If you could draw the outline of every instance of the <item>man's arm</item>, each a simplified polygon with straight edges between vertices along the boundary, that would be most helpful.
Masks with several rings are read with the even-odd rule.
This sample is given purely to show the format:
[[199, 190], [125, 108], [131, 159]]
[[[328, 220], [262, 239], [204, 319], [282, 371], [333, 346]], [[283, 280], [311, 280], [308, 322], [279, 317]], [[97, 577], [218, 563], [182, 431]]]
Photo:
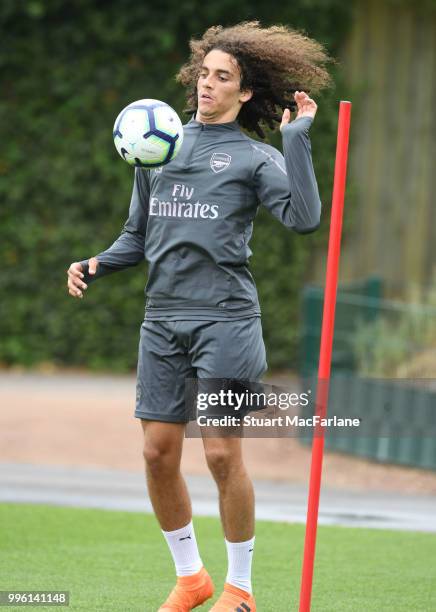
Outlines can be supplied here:
[[317, 184], [312, 162], [309, 129], [313, 121], [312, 117], [304, 116], [282, 126], [284, 157], [275, 148], [254, 145], [256, 164], [254, 178], [254, 183], [259, 200], [281, 223], [299, 233], [307, 233], [315, 231], [318, 227], [320, 222], [321, 206]]
[[150, 191], [148, 171], [136, 168], [133, 188], [129, 211], [129, 216], [124, 226], [121, 234], [109, 248], [96, 256], [98, 265], [95, 273], [90, 275], [88, 271], [89, 260], [80, 261], [84, 275], [83, 282], [88, 283], [100, 277], [139, 264], [144, 258], [144, 248], [148, 214], [149, 195]]

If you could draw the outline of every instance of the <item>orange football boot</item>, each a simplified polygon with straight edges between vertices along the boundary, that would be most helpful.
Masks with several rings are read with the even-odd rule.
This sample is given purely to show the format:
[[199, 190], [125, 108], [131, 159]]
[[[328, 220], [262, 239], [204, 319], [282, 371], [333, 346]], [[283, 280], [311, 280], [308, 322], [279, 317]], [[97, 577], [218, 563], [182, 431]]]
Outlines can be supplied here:
[[193, 609], [202, 604], [214, 594], [214, 586], [211, 578], [203, 566], [198, 572], [192, 575], [177, 577], [177, 582], [164, 604], [159, 608], [158, 612], [189, 612]]
[[253, 595], [228, 583], [225, 583], [223, 592], [215, 604], [210, 610], [210, 612], [256, 612], [256, 604]]

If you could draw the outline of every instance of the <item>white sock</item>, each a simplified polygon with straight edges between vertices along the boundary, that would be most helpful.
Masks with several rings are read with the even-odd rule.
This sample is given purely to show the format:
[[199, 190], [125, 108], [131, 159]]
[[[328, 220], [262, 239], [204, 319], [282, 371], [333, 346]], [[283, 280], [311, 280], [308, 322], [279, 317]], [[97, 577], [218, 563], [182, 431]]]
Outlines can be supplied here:
[[236, 542], [236, 543], [225, 540], [227, 549], [228, 561], [228, 571], [226, 581], [234, 586], [250, 593], [252, 593], [251, 579], [251, 569], [255, 537], [245, 542]]
[[203, 564], [199, 554], [192, 520], [188, 525], [173, 531], [162, 531], [168, 544], [175, 564], [177, 576], [184, 576], [191, 575], [197, 572], [202, 568]]

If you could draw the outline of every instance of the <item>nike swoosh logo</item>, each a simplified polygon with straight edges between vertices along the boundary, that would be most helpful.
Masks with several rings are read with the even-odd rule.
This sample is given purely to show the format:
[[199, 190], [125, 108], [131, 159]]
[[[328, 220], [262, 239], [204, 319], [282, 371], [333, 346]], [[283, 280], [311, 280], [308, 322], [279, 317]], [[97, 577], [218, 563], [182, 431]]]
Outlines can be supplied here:
[[187, 539], [191, 539], [191, 535], [188, 535], [188, 536], [180, 538], [179, 537], [179, 541], [182, 541]]

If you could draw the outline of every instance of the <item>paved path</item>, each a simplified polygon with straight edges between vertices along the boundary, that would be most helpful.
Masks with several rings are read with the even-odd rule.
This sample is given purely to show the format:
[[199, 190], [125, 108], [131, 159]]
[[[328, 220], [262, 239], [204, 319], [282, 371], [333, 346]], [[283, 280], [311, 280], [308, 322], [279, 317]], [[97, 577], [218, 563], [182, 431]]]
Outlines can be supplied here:
[[[139, 421], [132, 416], [135, 396], [135, 381], [133, 376], [97, 376], [76, 372], [45, 374], [0, 372], [0, 501], [31, 502], [143, 511], [152, 509], [145, 493], [142, 452], [142, 433]], [[324, 458], [323, 479], [319, 523], [368, 527], [436, 531], [436, 472], [378, 464], [342, 454], [327, 451]], [[276, 439], [244, 439], [244, 456], [250, 475], [254, 478], [257, 497], [257, 517], [263, 519], [305, 522], [310, 465], [310, 448], [300, 444], [297, 439]], [[182, 466], [188, 480], [196, 514], [217, 515], [216, 489], [207, 470], [201, 439], [185, 439]], [[295, 381], [285, 379], [274, 382], [291, 388]]]
[[[146, 494], [143, 474], [132, 471], [49, 466], [8, 463], [1, 463], [0, 468], [0, 502], [25, 502], [131, 511], [151, 511], [150, 500]], [[436, 497], [421, 495], [413, 496], [379, 492], [367, 493], [324, 488], [321, 496], [319, 524], [436, 532]], [[307, 489], [302, 485], [262, 480], [255, 480], [257, 519], [304, 523], [307, 499]], [[193, 502], [194, 515], [218, 516], [216, 487], [210, 477], [190, 475], [187, 479]]]
[[[131, 375], [121, 376], [95, 375], [75, 371], [46, 373], [0, 371], [0, 463], [88, 467], [141, 472], [143, 468], [142, 449], [142, 431], [138, 420], [133, 417], [135, 397], [135, 377]], [[369, 490], [416, 495], [436, 495], [436, 472], [367, 461], [361, 458], [327, 450], [324, 457], [323, 470], [323, 487], [360, 492]], [[244, 439], [244, 459], [251, 477], [261, 480], [281, 480], [303, 488], [309, 481], [311, 455], [310, 446], [301, 445], [297, 438]], [[209, 476], [200, 439], [186, 439], [182, 459], [183, 474]], [[289, 390], [295, 388], [296, 381], [284, 374], [280, 376], [276, 374], [270, 381]]]

